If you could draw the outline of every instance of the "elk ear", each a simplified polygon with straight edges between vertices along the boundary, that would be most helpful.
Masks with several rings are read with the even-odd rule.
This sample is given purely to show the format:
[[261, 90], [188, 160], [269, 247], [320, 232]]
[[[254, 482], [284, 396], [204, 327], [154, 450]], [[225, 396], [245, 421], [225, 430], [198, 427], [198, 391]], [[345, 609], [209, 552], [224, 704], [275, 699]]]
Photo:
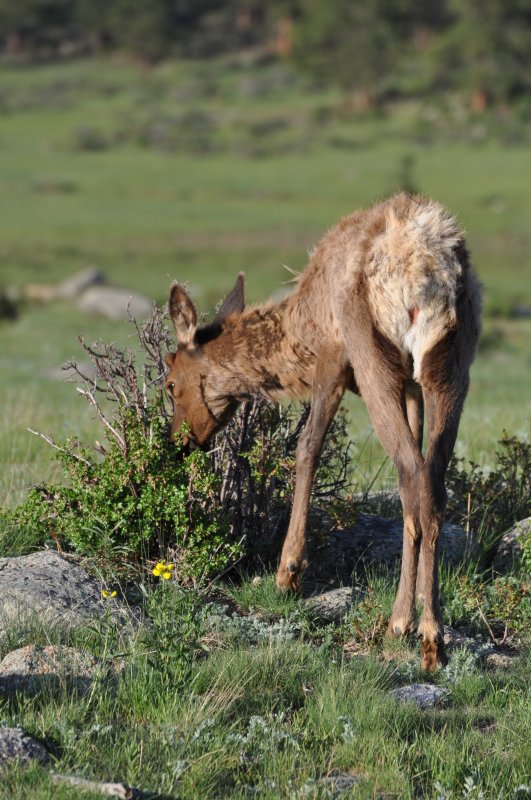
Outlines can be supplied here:
[[175, 329], [178, 345], [186, 347], [191, 347], [193, 343], [197, 325], [197, 313], [195, 308], [184, 288], [179, 283], [174, 283], [171, 288], [169, 302], [169, 310]]
[[220, 322], [231, 313], [240, 313], [243, 311], [245, 303], [244, 294], [244, 273], [240, 271], [234, 287], [230, 293], [223, 302], [216, 315], [215, 320], [216, 321]]

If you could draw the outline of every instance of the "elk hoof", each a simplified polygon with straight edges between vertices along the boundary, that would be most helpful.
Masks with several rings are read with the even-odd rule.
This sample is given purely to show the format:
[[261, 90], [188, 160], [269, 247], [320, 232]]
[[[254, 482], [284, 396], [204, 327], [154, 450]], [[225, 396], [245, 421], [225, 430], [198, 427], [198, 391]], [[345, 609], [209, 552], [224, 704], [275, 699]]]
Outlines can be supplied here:
[[434, 672], [439, 668], [445, 666], [448, 662], [443, 642], [441, 637], [428, 637], [424, 636], [422, 640], [422, 670], [429, 672]]
[[290, 559], [285, 567], [281, 565], [277, 573], [276, 580], [276, 587], [283, 592], [297, 592], [300, 588], [302, 574], [304, 566], [303, 564], [292, 559]]
[[401, 637], [414, 632], [416, 629], [416, 624], [414, 619], [410, 620], [403, 618], [401, 619], [391, 619], [386, 632], [386, 638], [392, 639]]

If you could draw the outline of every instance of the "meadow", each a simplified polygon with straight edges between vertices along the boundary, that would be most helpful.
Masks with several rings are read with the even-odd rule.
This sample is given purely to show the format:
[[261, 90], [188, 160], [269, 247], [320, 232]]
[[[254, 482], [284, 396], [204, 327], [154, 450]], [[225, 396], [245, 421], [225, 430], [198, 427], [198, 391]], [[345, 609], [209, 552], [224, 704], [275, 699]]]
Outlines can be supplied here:
[[[282, 266], [302, 270], [309, 249], [337, 218], [400, 188], [419, 190], [450, 206], [466, 230], [474, 264], [484, 287], [484, 331], [456, 448], [457, 455], [489, 469], [502, 433], [528, 438], [531, 407], [531, 217], [529, 123], [494, 114], [481, 119], [441, 100], [400, 102], [374, 115], [355, 116], [336, 91], [319, 89], [278, 63], [246, 68], [232, 60], [162, 64], [147, 71], [120, 57], [37, 66], [0, 66], [0, 288], [53, 283], [91, 265], [102, 269], [110, 282], [144, 293], [162, 305], [172, 279], [187, 282], [199, 307], [210, 314], [242, 269], [246, 273], [248, 302], [258, 302], [283, 289], [291, 276]], [[57, 642], [83, 646], [106, 659], [124, 658], [125, 666], [116, 693], [101, 687], [82, 698], [63, 693], [0, 701], [0, 719], [20, 725], [52, 746], [58, 770], [101, 779], [123, 780], [142, 787], [148, 797], [336, 797], [320, 776], [351, 772], [361, 781], [344, 796], [486, 800], [529, 797], [529, 659], [522, 645], [529, 633], [529, 609], [522, 609], [509, 670], [490, 669], [472, 646], [464, 646], [433, 680], [452, 692], [448, 710], [428, 712], [398, 707], [386, 690], [419, 679], [417, 643], [382, 644], [382, 623], [392, 606], [393, 576], [361, 572], [355, 579], [372, 592], [373, 603], [354, 607], [340, 627], [316, 624], [298, 599], [278, 598], [270, 576], [218, 587], [218, 601], [232, 603], [243, 621], [256, 612], [270, 627], [262, 640], [249, 639], [244, 624], [212, 633], [189, 599], [146, 582], [146, 608], [153, 627], [132, 638], [109, 625], [65, 633], [55, 629], [5, 630], [0, 637], [0, 656], [23, 644]], [[49, 447], [26, 428], [90, 442], [102, 434], [88, 407], [72, 386], [52, 376], [66, 359], [83, 357], [76, 338], [132, 343], [132, 325], [81, 315], [72, 302], [39, 303], [22, 299], [16, 320], [0, 322], [0, 507], [11, 507], [24, 498], [31, 483], [62, 479]], [[354, 490], [393, 485], [394, 475], [373, 435], [362, 401], [349, 397]], [[488, 643], [487, 631], [458, 580], [475, 573], [472, 565], [458, 575], [442, 574], [446, 622]], [[70, 790], [52, 787], [47, 770], [11, 771], [0, 787], [0, 798], [67, 798]], [[353, 635], [366, 646], [361, 657], [349, 657], [344, 648]], [[190, 653], [160, 645], [184, 637], [190, 637]], [[523, 576], [508, 575], [508, 585], [521, 587]], [[111, 572], [103, 578], [122, 591]]]
[[[111, 60], [1, 69], [0, 195], [3, 209], [0, 224], [0, 286], [51, 283], [88, 266], [98, 266], [111, 282], [145, 293], [162, 304], [172, 278], [188, 282], [200, 308], [208, 313], [230, 288], [238, 270], [246, 271], [248, 302], [259, 302], [280, 289], [291, 276], [282, 268], [303, 269], [308, 250], [340, 216], [406, 184], [448, 204], [465, 228], [478, 274], [484, 285], [486, 314], [485, 331], [459, 436], [457, 453], [487, 466], [503, 430], [524, 437], [529, 431], [530, 405], [529, 378], [531, 321], [514, 312], [531, 304], [528, 174], [531, 156], [527, 142], [506, 123], [462, 119], [457, 111], [404, 103], [378, 116], [353, 118], [342, 111], [340, 97], [329, 91], [310, 91], [303, 80], [277, 65], [250, 70], [222, 63], [168, 64], [144, 73], [125, 61]], [[129, 326], [80, 316], [70, 304], [58, 302], [48, 306], [28, 305], [15, 323], [1, 325], [2, 461], [10, 466], [3, 472], [0, 495], [8, 504], [23, 496], [27, 483], [51, 469], [46, 444], [30, 440], [26, 426], [61, 434], [91, 425], [73, 389], [45, 376], [69, 357], [80, 357], [76, 337], [127, 342]], [[353, 439], [359, 444], [366, 440], [371, 428], [362, 403], [351, 397]], [[360, 478], [381, 463], [381, 449], [371, 441], [360, 466]]]

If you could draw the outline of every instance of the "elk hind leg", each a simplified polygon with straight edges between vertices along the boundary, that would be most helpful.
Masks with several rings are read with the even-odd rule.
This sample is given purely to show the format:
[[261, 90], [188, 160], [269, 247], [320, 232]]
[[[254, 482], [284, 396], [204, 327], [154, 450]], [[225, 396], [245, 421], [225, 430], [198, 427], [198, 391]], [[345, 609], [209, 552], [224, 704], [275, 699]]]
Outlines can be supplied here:
[[[413, 632], [415, 628], [415, 586], [419, 587], [419, 551], [421, 547], [420, 505], [418, 471], [412, 475], [399, 471], [399, 490], [404, 512], [404, 522], [401, 570], [398, 590], [386, 635], [391, 638]], [[419, 453], [422, 449], [423, 427], [423, 402], [421, 386], [409, 380], [404, 387], [404, 397], [408, 424]]]
[[420, 481], [420, 510], [422, 533], [422, 557], [424, 576], [424, 605], [417, 632], [422, 636], [422, 665], [425, 670], [431, 671], [447, 663], [443, 639], [443, 625], [439, 599], [438, 568], [438, 555], [439, 537], [446, 505], [445, 473], [454, 447], [464, 398], [468, 381], [465, 386], [439, 385], [424, 389], [424, 396], [427, 410], [429, 436], [425, 462]]
[[[419, 507], [419, 479], [423, 464], [422, 454], [417, 443], [418, 432], [414, 435], [408, 421], [406, 406], [406, 379], [399, 354], [387, 342], [384, 347], [374, 335], [367, 315], [358, 315], [355, 320], [357, 336], [356, 346], [349, 351], [357, 384], [367, 407], [375, 431], [383, 447], [397, 468], [400, 494], [403, 509], [404, 523], [403, 559], [399, 586], [388, 629], [388, 636], [399, 636], [413, 629], [415, 625], [415, 591], [418, 550], [420, 542]], [[363, 348], [359, 343], [363, 338]]]

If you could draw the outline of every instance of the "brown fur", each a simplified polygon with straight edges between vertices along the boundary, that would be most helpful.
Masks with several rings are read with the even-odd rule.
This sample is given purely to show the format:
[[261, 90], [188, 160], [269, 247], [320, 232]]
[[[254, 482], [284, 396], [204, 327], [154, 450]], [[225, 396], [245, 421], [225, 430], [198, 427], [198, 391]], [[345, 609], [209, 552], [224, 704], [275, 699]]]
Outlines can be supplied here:
[[[454, 444], [478, 336], [480, 320], [480, 294], [460, 229], [444, 208], [422, 197], [401, 194], [344, 218], [322, 238], [298, 282], [297, 291], [277, 305], [267, 305], [244, 311], [242, 274], [211, 326], [197, 330], [195, 308], [178, 283], [171, 288], [170, 307], [179, 345], [177, 352], [168, 356], [169, 371], [167, 385], [174, 402], [173, 434], [177, 433], [185, 419], [190, 427], [189, 444], [203, 446], [224, 426], [240, 402], [258, 394], [270, 399], [312, 396], [312, 409], [297, 448], [295, 493], [292, 514], [277, 576], [279, 588], [297, 589], [306, 561], [306, 524], [312, 481], [326, 432], [346, 389], [362, 394], [377, 435], [396, 466], [404, 516], [404, 539], [401, 577], [388, 631], [391, 636], [403, 634], [415, 628], [415, 590], [425, 605], [417, 629], [423, 638], [423, 666], [430, 670], [445, 661], [437, 579], [437, 545], [446, 500], [444, 477]], [[424, 405], [427, 411], [429, 436], [426, 456], [421, 453]]]

